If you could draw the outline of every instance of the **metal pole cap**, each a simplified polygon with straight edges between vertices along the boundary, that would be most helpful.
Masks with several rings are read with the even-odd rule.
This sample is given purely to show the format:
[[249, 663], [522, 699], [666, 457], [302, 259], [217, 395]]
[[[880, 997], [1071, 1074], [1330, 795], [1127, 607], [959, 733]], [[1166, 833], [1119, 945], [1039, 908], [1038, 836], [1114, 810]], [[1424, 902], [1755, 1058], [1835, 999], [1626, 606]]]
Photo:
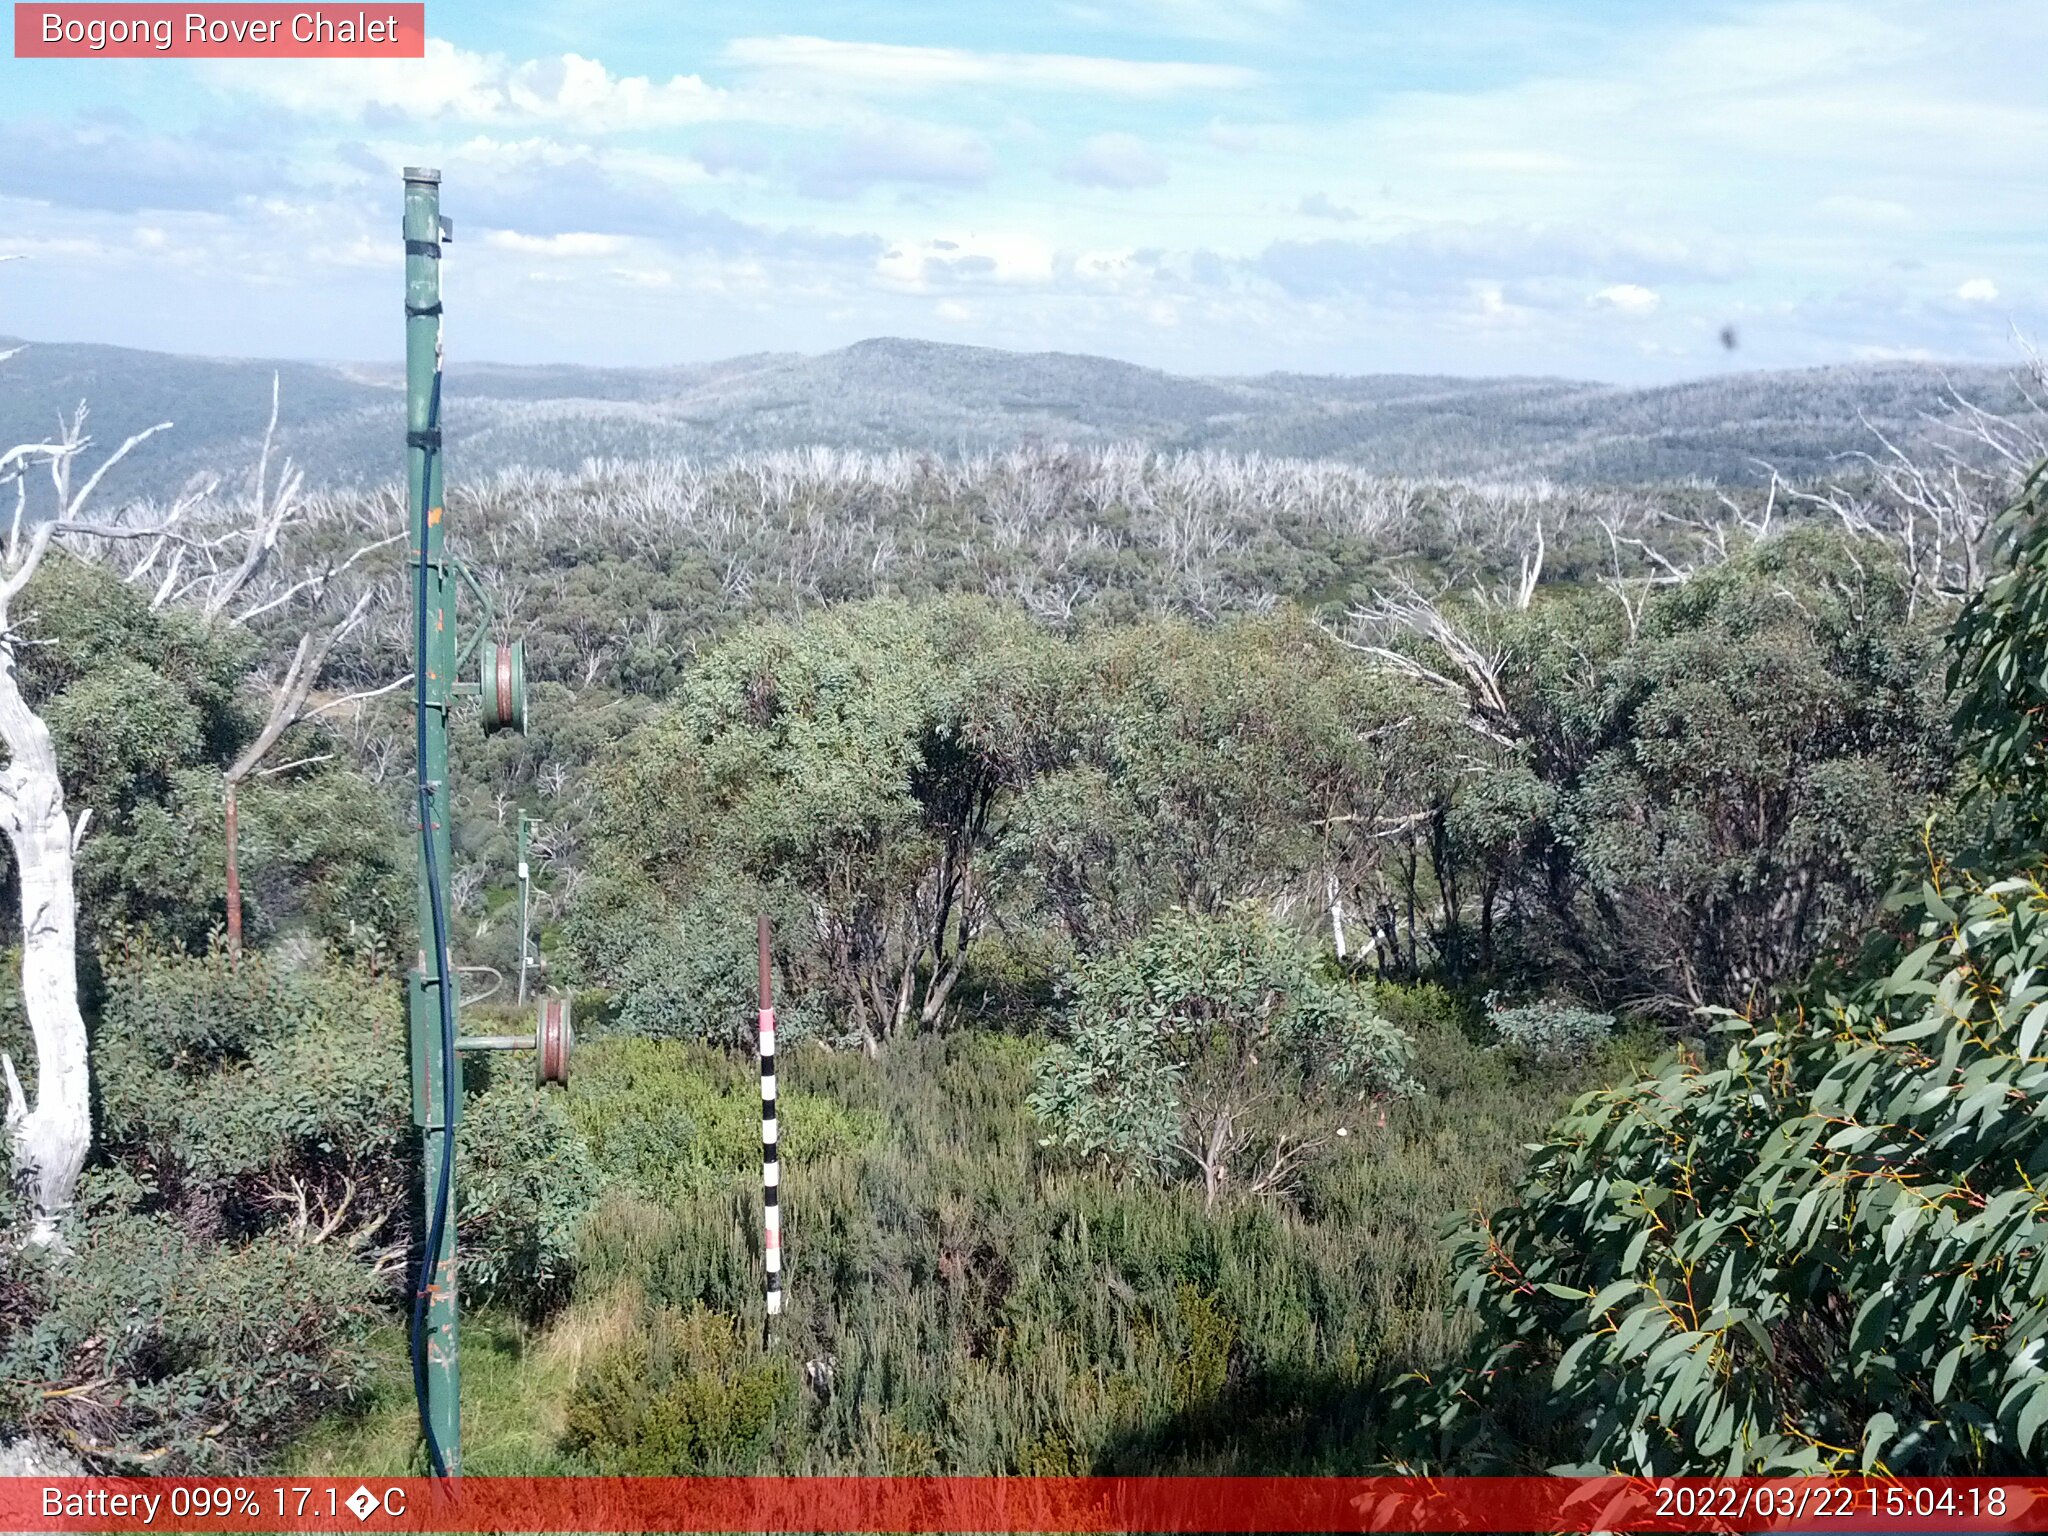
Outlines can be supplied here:
[[403, 179], [408, 182], [439, 184], [442, 178], [441, 170], [435, 168], [405, 167], [402, 173]]

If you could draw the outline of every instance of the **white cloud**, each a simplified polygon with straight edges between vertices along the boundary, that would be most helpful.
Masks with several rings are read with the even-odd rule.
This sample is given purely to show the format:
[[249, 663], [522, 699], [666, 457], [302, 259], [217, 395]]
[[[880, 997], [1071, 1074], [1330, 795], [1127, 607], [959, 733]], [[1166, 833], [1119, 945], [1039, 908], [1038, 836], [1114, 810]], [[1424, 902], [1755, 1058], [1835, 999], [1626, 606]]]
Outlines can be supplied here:
[[1904, 228], [1914, 223], [1912, 212], [1907, 206], [1894, 200], [1846, 194], [1833, 194], [1822, 199], [1815, 205], [1815, 211], [1826, 219], [1879, 228]]
[[1043, 285], [1055, 276], [1055, 253], [1052, 247], [1035, 237], [1020, 233], [967, 233], [892, 246], [878, 261], [875, 269], [888, 287], [921, 292], [936, 287], [965, 284]]
[[1062, 178], [1079, 184], [1125, 190], [1158, 185], [1166, 181], [1169, 172], [1166, 162], [1140, 139], [1128, 133], [1104, 133], [1091, 138], [1061, 164], [1059, 172]]
[[515, 63], [500, 55], [476, 53], [431, 36], [419, 60], [330, 59], [265, 61], [260, 67], [239, 61], [210, 63], [205, 77], [222, 93], [250, 96], [301, 115], [354, 119], [366, 115], [479, 123], [514, 122], [527, 126], [560, 126], [586, 132], [678, 126], [754, 114], [765, 104], [747, 103], [693, 75], [664, 80], [612, 74], [601, 62], [573, 53]]
[[950, 48], [839, 41], [816, 37], [787, 35], [733, 39], [722, 53], [726, 63], [773, 75], [789, 85], [835, 86], [854, 91], [906, 94], [974, 87], [1003, 87], [1139, 98], [1243, 88], [1260, 78], [1254, 71], [1237, 66], [1165, 61], [1137, 61], [1085, 55], [996, 53]]
[[1999, 290], [1990, 278], [1978, 277], [1964, 281], [1955, 291], [1956, 297], [1966, 302], [1975, 303], [1988, 303], [1998, 300]]
[[1175, 35], [1236, 42], [1266, 41], [1274, 24], [1300, 15], [1300, 0], [1069, 0], [1060, 8], [1078, 20], [1100, 26], [1119, 27], [1140, 26]]
[[801, 163], [797, 178], [799, 188], [810, 195], [831, 198], [850, 197], [881, 183], [898, 183], [945, 187], [974, 187], [986, 183], [996, 172], [996, 159], [989, 145], [976, 134], [946, 127], [914, 123], [894, 123], [883, 129], [861, 130], [844, 135], [830, 149]]
[[1566, 174], [1578, 169], [1578, 163], [1568, 155], [1551, 151], [1492, 147], [1451, 151], [1431, 158], [1446, 168], [1494, 175], [1523, 176], [1552, 176]]
[[1317, 191], [1303, 197], [1297, 206], [1297, 212], [1306, 217], [1341, 222], [1352, 222], [1362, 217], [1356, 209], [1336, 202], [1323, 192]]
[[1601, 288], [1589, 296], [1588, 303], [1595, 307], [1610, 308], [1626, 314], [1641, 315], [1653, 312], [1660, 304], [1660, 296], [1656, 291], [1638, 284], [1622, 283]]
[[583, 232], [569, 232], [546, 236], [536, 236], [508, 230], [494, 230], [485, 235], [485, 244], [497, 249], [532, 255], [542, 255], [568, 259], [613, 256], [621, 253], [628, 243], [618, 236]]

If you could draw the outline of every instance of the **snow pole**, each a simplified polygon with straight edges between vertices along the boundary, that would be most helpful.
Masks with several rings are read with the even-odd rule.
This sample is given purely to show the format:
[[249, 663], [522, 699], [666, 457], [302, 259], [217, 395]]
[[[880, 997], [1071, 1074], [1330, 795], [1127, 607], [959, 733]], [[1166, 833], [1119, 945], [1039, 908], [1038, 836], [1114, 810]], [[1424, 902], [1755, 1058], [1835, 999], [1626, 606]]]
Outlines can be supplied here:
[[770, 1341], [774, 1318], [781, 1313], [781, 1223], [775, 1047], [775, 1016], [772, 997], [770, 926], [766, 914], [758, 918], [759, 992], [758, 1029], [762, 1110], [763, 1235], [765, 1276], [764, 1349]]
[[516, 1002], [523, 1007], [527, 1000], [530, 975], [535, 963], [530, 935], [531, 897], [530, 852], [530, 833], [537, 820], [521, 812], [517, 822], [517, 877], [519, 897], [519, 964], [517, 981]]

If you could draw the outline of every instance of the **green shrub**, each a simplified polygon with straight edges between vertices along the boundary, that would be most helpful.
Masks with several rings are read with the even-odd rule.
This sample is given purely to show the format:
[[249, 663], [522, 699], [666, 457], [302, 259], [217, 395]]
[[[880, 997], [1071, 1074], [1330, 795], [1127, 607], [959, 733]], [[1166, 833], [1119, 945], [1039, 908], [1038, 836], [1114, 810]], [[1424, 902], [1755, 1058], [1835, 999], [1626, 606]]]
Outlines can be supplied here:
[[1875, 952], [1863, 979], [1775, 1020], [1729, 1022], [1726, 1055], [1718, 1067], [1684, 1049], [1651, 1080], [1582, 1098], [1535, 1158], [1517, 1204], [1459, 1237], [1457, 1291], [1480, 1329], [1471, 1362], [1415, 1389], [1406, 1406], [1436, 1437], [1426, 1456], [1470, 1469], [1548, 1465], [1649, 1475], [1883, 1469], [1904, 1475], [2019, 1471], [2039, 1464], [2048, 1418], [2048, 1313], [2041, 1305], [2048, 1218], [2036, 1191], [2048, 1172], [2048, 1059], [2040, 1051], [2048, 1007], [2048, 870], [2037, 868], [1996, 882], [1935, 878], [1895, 904], [1902, 936]]
[[265, 1464], [295, 1429], [354, 1401], [368, 1368], [364, 1343], [380, 1281], [347, 1245], [273, 1231], [244, 1244], [220, 1244], [193, 1237], [168, 1218], [112, 1210], [81, 1221], [60, 1271], [32, 1253], [12, 1252], [1, 1288], [23, 1312], [0, 1338], [0, 1420], [67, 1444], [101, 1467], [159, 1472], [242, 1470]]
[[1338, 1127], [1322, 1123], [1367, 1096], [1411, 1093], [1412, 1042], [1377, 1013], [1369, 987], [1321, 975], [1305, 951], [1253, 909], [1237, 909], [1215, 917], [1175, 913], [1119, 952], [1084, 963], [1076, 975], [1068, 1038], [1043, 1055], [1031, 1104], [1060, 1146], [1127, 1166], [1158, 1169], [1188, 1167], [1200, 1173], [1212, 1201], [1226, 1182], [1256, 1192], [1291, 1188], [1305, 1159], [1328, 1145]]
[[[717, 1187], [732, 1175], [752, 1171], [757, 1183], [761, 1152], [759, 1078], [751, 1063], [702, 1046], [673, 1041], [624, 1038], [595, 1042], [578, 1053], [569, 1104], [572, 1116], [607, 1187], [624, 1187], [656, 1201]], [[804, 1067], [787, 1067], [779, 1098], [783, 1150], [788, 1157], [815, 1160], [846, 1155], [880, 1135], [879, 1118], [844, 1108], [794, 1085], [804, 1079]]]
[[87, 1177], [71, 1237], [73, 1252], [55, 1265], [9, 1244], [0, 1294], [0, 1421], [65, 1441], [99, 1468], [170, 1471], [250, 1468], [268, 1461], [296, 1427], [354, 1400], [364, 1367], [364, 1338], [379, 1301], [389, 1301], [404, 1254], [410, 1166], [404, 1058], [391, 979], [335, 963], [287, 972], [253, 950], [234, 962], [219, 947], [196, 957], [135, 944], [104, 956], [104, 998], [93, 1041], [100, 1114], [99, 1160]]
[[296, 1211], [352, 1208], [351, 1229], [402, 1202], [409, 1175], [409, 1105], [398, 988], [393, 980], [366, 970], [331, 964], [289, 972], [254, 950], [235, 960], [220, 945], [191, 957], [134, 946], [104, 956], [105, 996], [93, 1043], [103, 1148], [198, 1231], [254, 1232]]
[[746, 1343], [738, 1323], [698, 1305], [687, 1309], [641, 1308], [629, 1332], [585, 1366], [568, 1404], [566, 1444], [606, 1475], [731, 1475], [753, 1471], [761, 1462], [778, 1422], [790, 1414], [797, 1396], [788, 1363], [766, 1358]]
[[1220, 1307], [1217, 1298], [1185, 1282], [1175, 1292], [1175, 1319], [1180, 1337], [1174, 1375], [1174, 1393], [1180, 1408], [1187, 1409], [1211, 1401], [1222, 1391], [1228, 1377], [1232, 1352], [1237, 1340], [1237, 1325]]
[[241, 836], [239, 854], [250, 937], [302, 930], [339, 949], [359, 952], [380, 944], [398, 948], [410, 943], [415, 897], [410, 840], [387, 799], [372, 793], [363, 775], [340, 765], [297, 771], [289, 780], [253, 778], [240, 791]]
[[1487, 999], [1488, 1021], [1500, 1047], [1523, 1061], [1548, 1065], [1583, 1063], [1593, 1057], [1611, 1038], [1616, 1024], [1613, 1015], [1584, 1008], [1568, 1001], [1548, 998], [1516, 1006], [1501, 1006], [1490, 993]]
[[499, 1301], [531, 1315], [540, 1313], [567, 1291], [582, 1223], [601, 1188], [600, 1174], [577, 1121], [557, 1090], [535, 1086], [522, 1057], [465, 1100], [458, 1136], [459, 1238], [463, 1284], [479, 1298]]
[[[787, 1097], [782, 1196], [787, 1307], [772, 1354], [794, 1378], [814, 1366], [802, 1413], [778, 1420], [762, 1465], [793, 1472], [1356, 1471], [1380, 1454], [1386, 1427], [1379, 1397], [1392, 1374], [1463, 1342], [1446, 1315], [1438, 1231], [1444, 1212], [1497, 1198], [1520, 1163], [1522, 1146], [1568, 1092], [1563, 1074], [1508, 1087], [1489, 1077], [1458, 1078], [1423, 1097], [1389, 1100], [1385, 1128], [1359, 1114], [1289, 1202], [1228, 1201], [1209, 1211], [1199, 1189], [1116, 1179], [1037, 1148], [1043, 1129], [1025, 1105], [1040, 1045], [1014, 1037], [965, 1033], [898, 1041], [880, 1056], [806, 1049], [785, 1070], [806, 1085], [802, 1102]], [[611, 1192], [584, 1223], [577, 1305], [599, 1306], [618, 1287], [681, 1313], [700, 1304], [752, 1326], [761, 1306], [760, 1193], [753, 1126], [736, 1116], [732, 1160], [655, 1190]], [[791, 1150], [812, 1101], [874, 1131], [805, 1153]], [[696, 1064], [696, 1051], [657, 1042], [613, 1042], [651, 1055]], [[726, 1062], [737, 1101], [751, 1091], [743, 1065]], [[1498, 1074], [1500, 1057], [1461, 1044], [1472, 1061]]]

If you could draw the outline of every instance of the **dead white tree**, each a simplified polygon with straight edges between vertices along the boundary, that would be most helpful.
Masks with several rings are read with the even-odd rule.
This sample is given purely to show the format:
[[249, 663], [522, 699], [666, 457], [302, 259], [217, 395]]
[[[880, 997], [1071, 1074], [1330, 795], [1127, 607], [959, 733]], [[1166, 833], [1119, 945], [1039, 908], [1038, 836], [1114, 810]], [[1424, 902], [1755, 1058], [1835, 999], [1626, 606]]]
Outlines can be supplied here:
[[[1446, 614], [1440, 600], [1426, 596], [1405, 579], [1349, 611], [1352, 633], [1337, 635], [1341, 643], [1374, 658], [1395, 673], [1448, 694], [1465, 703], [1469, 726], [1487, 739], [1506, 748], [1514, 746], [1519, 736], [1501, 678], [1507, 655], [1497, 646], [1486, 645]], [[1444, 667], [1432, 667], [1416, 656], [1389, 643], [1404, 636], [1423, 641], [1443, 659]], [[1525, 582], [1530, 563], [1525, 561]]]
[[1883, 542], [1895, 551], [1905, 572], [1909, 612], [1925, 600], [1949, 605], [1967, 598], [1984, 580], [1983, 560], [1996, 520], [2026, 476], [2048, 451], [2048, 403], [2035, 395], [2031, 360], [2027, 375], [2015, 381], [2024, 406], [2008, 415], [1988, 410], [1948, 388], [1942, 416], [1924, 412], [1920, 441], [1898, 442], [1866, 419], [1862, 422], [1879, 449], [1845, 456], [1864, 470], [1863, 484], [1829, 483], [1811, 491], [1789, 491], [1790, 499], [1833, 516], [1850, 534]]
[[1532, 547], [1525, 547], [1521, 555], [1521, 575], [1514, 597], [1514, 607], [1525, 612], [1530, 606], [1542, 574], [1546, 556], [1545, 528], [1540, 513], [1534, 521], [1534, 539]]
[[[22, 693], [16, 664], [20, 635], [13, 618], [13, 608], [58, 537], [136, 538], [153, 536], [156, 530], [88, 525], [80, 517], [106, 475], [140, 443], [171, 424], [163, 423], [131, 436], [75, 491], [71, 470], [90, 444], [82, 405], [53, 441], [18, 446], [0, 455], [0, 487], [16, 486], [15, 508], [0, 566], [0, 737], [9, 757], [0, 774], [0, 823], [10, 843], [20, 888], [21, 994], [36, 1057], [33, 1104], [11, 1057], [0, 1052], [7, 1097], [5, 1120], [13, 1181], [29, 1207], [29, 1242], [44, 1247], [61, 1247], [61, 1227], [91, 1145], [88, 1040], [79, 1002], [74, 858], [91, 810], [70, 820], [51, 733]], [[46, 466], [54, 493], [54, 512], [26, 529], [28, 472]]]

